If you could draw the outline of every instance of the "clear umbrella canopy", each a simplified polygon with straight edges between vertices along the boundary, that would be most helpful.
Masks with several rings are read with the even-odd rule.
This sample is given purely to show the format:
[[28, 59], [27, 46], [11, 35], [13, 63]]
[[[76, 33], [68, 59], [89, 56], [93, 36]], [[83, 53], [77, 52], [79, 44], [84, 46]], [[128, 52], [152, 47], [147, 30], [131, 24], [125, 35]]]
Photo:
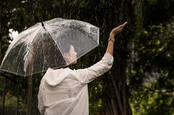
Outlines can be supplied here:
[[59, 18], [58, 18], [40, 23], [39, 23], [31, 27], [24, 31], [19, 34], [19, 38], [14, 41], [10, 44], [8, 49], [2, 62], [0, 68], [1, 70], [23, 76], [27, 76], [33, 74], [42, 72], [46, 71], [49, 67], [52, 68], [60, 68], [69, 65], [99, 45], [99, 28], [92, 25], [88, 23], [76, 20], [71, 20]]

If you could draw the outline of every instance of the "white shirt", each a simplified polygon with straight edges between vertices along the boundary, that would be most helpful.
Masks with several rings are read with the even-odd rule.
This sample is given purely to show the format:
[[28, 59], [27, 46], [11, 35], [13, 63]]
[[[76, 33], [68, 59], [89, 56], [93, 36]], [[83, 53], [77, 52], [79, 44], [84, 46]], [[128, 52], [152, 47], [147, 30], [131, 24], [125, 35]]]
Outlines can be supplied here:
[[50, 68], [47, 71], [43, 77], [40, 84], [38, 96], [38, 108], [42, 115], [89, 115], [88, 100], [88, 83], [94, 80], [94, 79], [108, 71], [112, 66], [113, 62], [113, 56], [108, 53], [105, 53], [105, 54], [101, 60], [95, 64], [88, 68], [83, 69], [73, 70], [69, 68], [63, 68], [54, 70]]

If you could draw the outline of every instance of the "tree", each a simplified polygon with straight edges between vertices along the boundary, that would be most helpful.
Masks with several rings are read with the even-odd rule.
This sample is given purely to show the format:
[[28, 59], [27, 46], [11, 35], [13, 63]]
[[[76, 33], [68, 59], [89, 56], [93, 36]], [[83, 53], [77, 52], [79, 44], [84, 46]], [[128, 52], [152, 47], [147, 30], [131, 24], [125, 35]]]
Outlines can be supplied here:
[[[173, 70], [173, 40], [172, 40], [174, 36], [173, 31], [173, 12], [171, 12], [173, 8], [173, 1], [169, 0], [164, 0], [166, 1], [161, 2], [154, 0], [149, 0], [147, 1], [143, 1], [142, 4], [145, 7], [140, 7], [137, 12], [137, 16], [138, 29], [135, 37], [133, 43], [134, 45], [132, 59], [130, 66], [129, 79], [129, 85], [131, 88], [132, 97], [131, 100], [133, 102], [134, 110], [137, 114], [142, 114], [146, 115], [151, 114], [155, 115], [158, 114], [166, 114], [166, 115], [174, 113], [173, 106], [174, 101], [172, 97], [173, 95], [173, 83], [171, 83], [173, 80], [173, 72], [170, 70]], [[164, 15], [158, 14], [163, 11]]]

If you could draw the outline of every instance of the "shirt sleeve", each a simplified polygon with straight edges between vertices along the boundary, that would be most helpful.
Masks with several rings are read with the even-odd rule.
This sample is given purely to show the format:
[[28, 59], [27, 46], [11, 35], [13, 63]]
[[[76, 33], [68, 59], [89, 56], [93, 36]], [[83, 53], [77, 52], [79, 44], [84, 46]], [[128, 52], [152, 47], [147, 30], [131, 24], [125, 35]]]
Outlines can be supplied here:
[[92, 81], [96, 78], [100, 76], [106, 72], [112, 67], [114, 59], [112, 55], [108, 53], [105, 53], [105, 54], [101, 60], [95, 64], [87, 68], [83, 69], [74, 70], [75, 73], [75, 77], [76, 75], [78, 79], [81, 83], [88, 83]]

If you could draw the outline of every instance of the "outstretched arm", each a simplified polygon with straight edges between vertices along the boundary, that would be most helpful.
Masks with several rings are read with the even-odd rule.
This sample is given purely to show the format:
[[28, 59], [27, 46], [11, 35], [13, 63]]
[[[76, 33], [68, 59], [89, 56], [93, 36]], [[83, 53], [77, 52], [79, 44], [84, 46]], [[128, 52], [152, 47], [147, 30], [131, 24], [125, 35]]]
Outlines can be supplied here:
[[113, 53], [114, 45], [115, 37], [118, 33], [122, 32], [121, 31], [127, 23], [126, 21], [125, 23], [119, 26], [118, 26], [111, 31], [110, 34], [110, 38], [108, 42], [108, 44], [105, 55], [103, 57], [100, 61], [90, 67], [83, 69], [74, 70], [75, 76], [77, 76], [77, 77], [81, 83], [88, 83], [92, 81], [96, 78], [100, 76], [106, 72], [112, 67], [113, 61], [114, 60], [113, 57]]

